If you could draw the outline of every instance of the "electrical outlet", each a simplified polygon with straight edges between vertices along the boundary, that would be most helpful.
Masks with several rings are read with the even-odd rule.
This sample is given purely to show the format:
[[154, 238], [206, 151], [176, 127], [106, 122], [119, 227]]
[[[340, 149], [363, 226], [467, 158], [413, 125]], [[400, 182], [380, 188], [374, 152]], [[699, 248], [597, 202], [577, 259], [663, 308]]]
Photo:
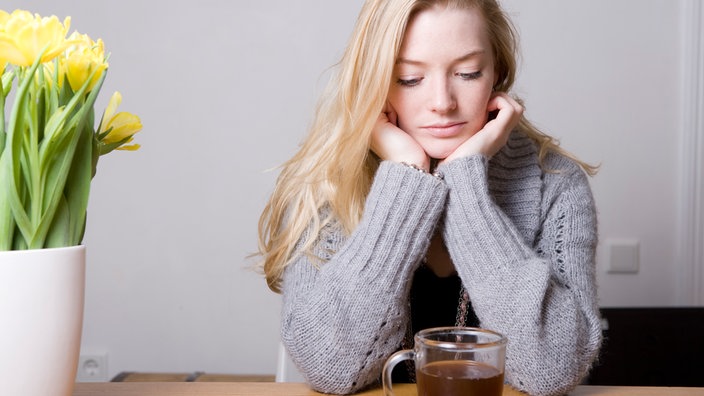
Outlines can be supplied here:
[[107, 353], [101, 354], [81, 355], [79, 358], [76, 380], [78, 382], [104, 382], [108, 381], [107, 358]]
[[607, 241], [608, 252], [609, 256], [609, 273], [636, 274], [639, 269], [639, 241], [636, 239], [613, 239]]

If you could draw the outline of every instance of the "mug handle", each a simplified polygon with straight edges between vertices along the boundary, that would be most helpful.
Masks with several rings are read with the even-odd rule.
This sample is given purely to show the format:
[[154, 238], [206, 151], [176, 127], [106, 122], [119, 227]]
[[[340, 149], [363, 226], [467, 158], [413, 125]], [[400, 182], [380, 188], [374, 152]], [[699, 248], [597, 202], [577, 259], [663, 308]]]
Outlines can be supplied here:
[[394, 367], [400, 362], [404, 360], [410, 359], [414, 359], [415, 354], [413, 350], [402, 350], [396, 352], [389, 357], [385, 363], [383, 367], [382, 379], [384, 395], [387, 396], [393, 396], [392, 385], [392, 372]]

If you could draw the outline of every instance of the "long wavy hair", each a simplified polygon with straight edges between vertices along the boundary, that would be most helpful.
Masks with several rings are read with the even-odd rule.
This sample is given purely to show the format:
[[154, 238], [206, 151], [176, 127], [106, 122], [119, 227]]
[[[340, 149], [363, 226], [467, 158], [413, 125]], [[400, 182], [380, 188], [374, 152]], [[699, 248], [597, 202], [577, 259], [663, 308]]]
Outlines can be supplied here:
[[[259, 220], [259, 254], [263, 259], [261, 263], [269, 288], [278, 293], [284, 268], [300, 254], [309, 253], [321, 228], [334, 219], [349, 234], [360, 221], [373, 176], [378, 166], [378, 159], [369, 151], [372, 129], [386, 102], [395, 64], [409, 21], [418, 13], [437, 4], [459, 9], [476, 8], [485, 19], [492, 47], [497, 81], [494, 87], [495, 91], [509, 92], [515, 80], [518, 54], [518, 42], [515, 28], [496, 0], [367, 0], [364, 4], [347, 47], [318, 103], [310, 129], [298, 152], [283, 165], [272, 194]], [[576, 160], [589, 175], [596, 173], [596, 168], [580, 161], [562, 149], [553, 138], [541, 132], [523, 117], [517, 127], [534, 140], [539, 149], [539, 158], [541, 165], [548, 152], [557, 152]]]

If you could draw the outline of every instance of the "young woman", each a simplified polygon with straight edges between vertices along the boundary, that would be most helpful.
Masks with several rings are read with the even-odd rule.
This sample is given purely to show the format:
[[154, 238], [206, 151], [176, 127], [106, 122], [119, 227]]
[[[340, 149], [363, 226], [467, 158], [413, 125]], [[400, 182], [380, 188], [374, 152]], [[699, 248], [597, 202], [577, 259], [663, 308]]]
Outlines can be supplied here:
[[574, 158], [523, 118], [523, 106], [509, 95], [516, 71], [516, 37], [511, 24], [495, 0], [366, 0], [338, 70], [321, 99], [310, 133], [297, 154], [285, 164], [260, 221], [260, 251], [268, 285], [283, 296], [282, 338], [291, 357], [314, 389], [328, 393], [351, 393], [378, 383], [384, 360], [397, 349], [412, 346], [411, 335], [423, 328], [445, 325], [469, 325], [490, 328], [509, 337], [505, 378], [515, 388], [537, 395], [563, 394], [575, 386], [587, 373], [602, 341], [596, 296], [594, 258], [597, 240], [595, 208], [586, 175], [596, 170]]

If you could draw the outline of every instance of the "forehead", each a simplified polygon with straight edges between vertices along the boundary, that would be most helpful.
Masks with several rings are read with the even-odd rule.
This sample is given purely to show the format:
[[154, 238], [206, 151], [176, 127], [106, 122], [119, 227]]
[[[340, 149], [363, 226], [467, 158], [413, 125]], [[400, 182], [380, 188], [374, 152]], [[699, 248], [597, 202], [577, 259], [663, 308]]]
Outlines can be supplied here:
[[418, 12], [410, 21], [403, 40], [400, 57], [405, 58], [428, 57], [435, 57], [442, 54], [453, 55], [482, 51], [489, 54], [491, 47], [484, 19], [476, 8], [455, 8], [446, 6], [436, 5]]

